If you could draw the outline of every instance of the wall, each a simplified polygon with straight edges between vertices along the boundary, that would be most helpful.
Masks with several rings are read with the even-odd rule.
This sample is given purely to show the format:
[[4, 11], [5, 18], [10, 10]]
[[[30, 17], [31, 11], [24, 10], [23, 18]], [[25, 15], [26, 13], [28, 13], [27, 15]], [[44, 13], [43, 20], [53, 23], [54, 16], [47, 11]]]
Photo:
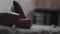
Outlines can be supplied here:
[[[31, 0], [14, 0], [16, 1], [19, 3], [24, 11], [24, 15], [25, 13], [26, 17], [29, 12], [31, 7]], [[0, 0], [0, 12], [9, 10], [9, 5], [10, 7], [11, 3], [13, 0]]]
[[0, 13], [2, 11], [9, 10], [9, 7], [12, 1], [13, 0], [0, 0]]

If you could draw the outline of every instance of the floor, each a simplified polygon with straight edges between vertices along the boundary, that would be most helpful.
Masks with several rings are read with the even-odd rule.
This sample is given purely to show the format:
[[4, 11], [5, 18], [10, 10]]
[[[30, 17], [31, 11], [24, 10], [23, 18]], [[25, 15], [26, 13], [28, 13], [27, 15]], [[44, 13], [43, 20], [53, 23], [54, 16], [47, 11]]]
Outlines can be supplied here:
[[52, 24], [52, 26], [43, 25], [39, 25], [33, 24], [31, 28], [31, 29], [36, 30], [40, 30], [40, 29], [49, 31], [50, 30], [56, 31], [60, 31], [60, 27], [58, 26], [55, 28], [54, 29]]

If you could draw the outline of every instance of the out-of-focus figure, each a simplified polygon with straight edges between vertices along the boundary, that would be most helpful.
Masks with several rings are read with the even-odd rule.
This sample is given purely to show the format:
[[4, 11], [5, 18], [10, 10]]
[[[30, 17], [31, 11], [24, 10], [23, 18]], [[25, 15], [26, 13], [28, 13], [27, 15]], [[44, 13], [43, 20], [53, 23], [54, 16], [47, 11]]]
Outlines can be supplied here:
[[13, 6], [12, 4], [11, 10], [16, 13], [20, 14], [20, 19], [19, 20], [15, 25], [16, 27], [23, 28], [30, 28], [31, 24], [30, 20], [29, 19], [25, 17], [24, 13], [21, 7], [17, 1], [13, 1]]

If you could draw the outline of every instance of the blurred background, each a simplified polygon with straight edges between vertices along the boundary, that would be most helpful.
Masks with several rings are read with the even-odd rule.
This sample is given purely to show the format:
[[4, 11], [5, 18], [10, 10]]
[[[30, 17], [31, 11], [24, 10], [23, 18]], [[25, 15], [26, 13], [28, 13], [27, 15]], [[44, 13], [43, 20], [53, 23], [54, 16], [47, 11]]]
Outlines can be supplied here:
[[60, 6], [60, 0], [0, 0], [0, 12], [6, 11], [11, 9], [10, 8], [12, 4], [13, 1], [17, 1], [21, 6], [24, 12], [25, 16], [31, 20], [31, 23], [41, 25], [50, 25], [55, 24], [56, 25], [60, 25], [60, 12], [59, 14], [60, 10], [59, 12]]
[[[18, 14], [20, 14], [18, 15], [19, 18], [16, 17], [16, 21], [14, 17], [15, 15], [14, 16], [11, 16], [9, 17], [8, 14], [5, 16], [2, 14], [1, 15], [3, 15], [4, 17], [3, 17], [4, 19], [2, 19], [2, 17], [0, 17], [2, 19], [2, 22], [3, 22], [2, 25], [7, 24], [8, 27], [8, 23], [10, 27], [10, 24], [13, 25], [13, 27], [16, 27], [16, 28], [24, 28], [20, 30], [19, 29], [16, 30], [23, 31], [25, 33], [25, 31], [31, 33], [32, 32], [32, 33], [35, 33], [35, 31], [39, 33], [42, 31], [42, 34], [48, 33], [49, 32], [49, 34], [54, 34], [55, 32], [60, 34], [60, 0], [0, 0], [0, 14], [1, 12], [4, 13], [4, 12], [7, 12], [8, 13], [8, 12], [13, 12]], [[7, 23], [3, 22], [3, 21], [5, 21], [5, 18]], [[13, 1], [15, 1], [16, 3], [15, 5]], [[23, 29], [27, 29], [27, 31], [26, 30], [23, 30]], [[11, 24], [10, 22], [12, 22]], [[20, 7], [20, 6], [22, 6]], [[10, 18], [12, 18], [10, 19]], [[17, 21], [19, 21], [17, 22]], [[12, 24], [12, 23], [14, 23]], [[7, 16], [7, 17], [6, 17]], [[8, 18], [7, 18], [8, 17]], [[13, 18], [12, 17], [13, 17]], [[11, 21], [10, 21], [11, 20]], [[9, 21], [10, 21], [10, 22]], [[14, 22], [13, 22], [14, 21]], [[15, 22], [16, 22], [16, 23]], [[4, 24], [3, 24], [4, 23]], [[10, 24], [9, 23], [10, 23]], [[14, 24], [14, 25], [13, 24]], [[29, 30], [28, 30], [29, 29]], [[34, 32], [33, 32], [34, 31]]]

